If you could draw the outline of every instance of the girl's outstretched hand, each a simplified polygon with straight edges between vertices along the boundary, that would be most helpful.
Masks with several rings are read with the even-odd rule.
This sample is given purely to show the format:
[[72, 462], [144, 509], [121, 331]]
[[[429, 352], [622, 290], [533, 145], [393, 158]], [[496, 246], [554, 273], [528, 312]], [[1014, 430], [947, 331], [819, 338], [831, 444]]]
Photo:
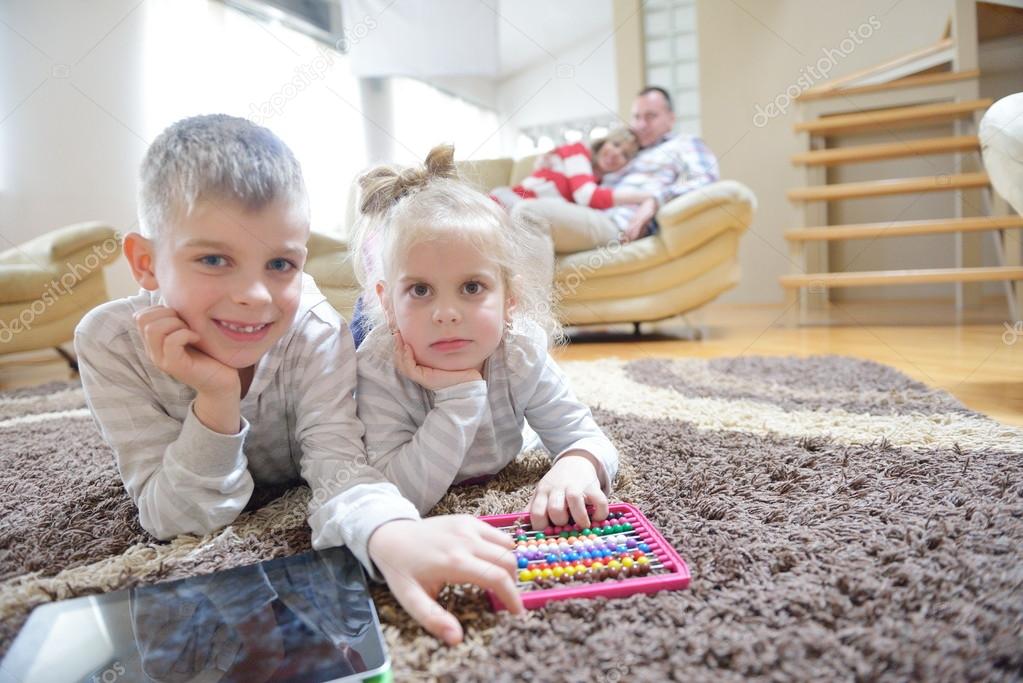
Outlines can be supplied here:
[[369, 555], [385, 578], [394, 596], [407, 612], [430, 633], [451, 646], [462, 641], [463, 631], [457, 619], [437, 603], [436, 598], [445, 583], [471, 583], [494, 591], [505, 606], [515, 615], [525, 611], [514, 581], [517, 566], [512, 538], [471, 515], [446, 515], [418, 520], [395, 520], [382, 525], [370, 536]]
[[407, 378], [429, 390], [434, 391], [464, 383], [482, 380], [482, 376], [477, 370], [473, 369], [454, 371], [440, 370], [418, 364], [411, 346], [404, 341], [400, 331], [393, 332], [395, 343], [395, 364], [401, 374]]
[[[531, 523], [533, 530], [542, 530], [550, 524], [557, 525], [566, 525], [570, 519], [586, 528], [593, 521], [602, 521], [608, 517], [608, 501], [600, 485], [595, 459], [586, 452], [578, 450], [563, 455], [540, 481], [529, 508]], [[593, 507], [592, 517], [587, 509], [588, 505]]]

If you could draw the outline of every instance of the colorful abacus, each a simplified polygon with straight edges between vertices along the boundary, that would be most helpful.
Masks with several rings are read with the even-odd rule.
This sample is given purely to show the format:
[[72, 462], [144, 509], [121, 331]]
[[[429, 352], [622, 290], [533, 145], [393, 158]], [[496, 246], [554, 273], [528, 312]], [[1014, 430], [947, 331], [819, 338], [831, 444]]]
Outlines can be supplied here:
[[[632, 504], [611, 504], [609, 518], [584, 529], [577, 524], [549, 527], [541, 531], [531, 530], [528, 514], [485, 516], [480, 519], [512, 535], [515, 539], [518, 568], [518, 585], [525, 606], [530, 609], [539, 607], [552, 600], [597, 596], [620, 597], [639, 592], [650, 593], [661, 590], [686, 588], [690, 581], [690, 573], [684, 561], [644, 516]], [[493, 592], [488, 594], [495, 611], [505, 608]]]

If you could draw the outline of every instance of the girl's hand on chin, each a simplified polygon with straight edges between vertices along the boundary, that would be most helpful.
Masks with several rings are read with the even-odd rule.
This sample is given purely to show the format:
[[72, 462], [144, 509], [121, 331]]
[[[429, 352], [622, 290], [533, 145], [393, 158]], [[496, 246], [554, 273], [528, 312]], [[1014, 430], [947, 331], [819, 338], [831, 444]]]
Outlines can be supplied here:
[[395, 364], [401, 374], [407, 378], [429, 390], [434, 391], [464, 383], [483, 380], [481, 374], [475, 369], [453, 371], [441, 370], [417, 364], [412, 347], [405, 342], [399, 330], [393, 333], [395, 344]]

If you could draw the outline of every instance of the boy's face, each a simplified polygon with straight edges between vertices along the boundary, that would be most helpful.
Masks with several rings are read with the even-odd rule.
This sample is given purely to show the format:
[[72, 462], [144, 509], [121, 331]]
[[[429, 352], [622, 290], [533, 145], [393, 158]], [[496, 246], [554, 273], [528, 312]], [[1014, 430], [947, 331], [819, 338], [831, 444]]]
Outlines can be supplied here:
[[201, 202], [190, 216], [167, 227], [156, 243], [153, 267], [156, 283], [165, 301], [200, 338], [197, 348], [225, 365], [239, 369], [253, 366], [291, 326], [299, 303], [301, 288], [301, 276], [307, 253], [308, 223], [304, 213], [281, 200], [258, 210], [249, 210], [233, 201]]
[[391, 287], [377, 286], [383, 305], [405, 341], [411, 346], [418, 364], [442, 370], [480, 370], [488, 357], [494, 353], [502, 339], [505, 322], [510, 309], [500, 268], [472, 245], [462, 241], [441, 239], [423, 242], [413, 246], [394, 270]]

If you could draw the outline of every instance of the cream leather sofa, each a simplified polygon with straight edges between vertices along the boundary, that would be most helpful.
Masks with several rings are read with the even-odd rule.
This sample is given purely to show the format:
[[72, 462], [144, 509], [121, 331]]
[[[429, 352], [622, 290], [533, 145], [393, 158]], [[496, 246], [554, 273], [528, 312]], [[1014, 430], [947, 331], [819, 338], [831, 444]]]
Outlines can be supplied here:
[[[740, 275], [737, 257], [739, 240], [752, 221], [757, 201], [751, 191], [739, 182], [725, 180], [714, 183], [667, 203], [658, 213], [659, 233], [629, 244], [559, 256], [555, 265], [556, 288], [561, 298], [560, 311], [565, 325], [580, 325], [654, 321], [685, 313], [705, 304], [736, 285]], [[344, 240], [317, 234], [310, 243], [310, 258], [307, 268], [336, 308], [349, 318], [358, 292]], [[534, 158], [530, 157], [516, 161], [503, 159], [459, 163], [460, 170], [467, 179], [483, 191], [499, 185], [514, 185], [532, 171]], [[346, 226], [349, 232], [357, 217], [357, 186], [350, 188]]]
[[0, 253], [0, 354], [5, 354], [54, 348], [75, 367], [74, 358], [60, 346], [72, 339], [74, 330], [85, 313], [108, 300], [103, 268], [117, 259], [121, 250], [119, 239], [113, 227], [97, 222], [86, 222], [67, 226], [42, 235], [28, 242]]

